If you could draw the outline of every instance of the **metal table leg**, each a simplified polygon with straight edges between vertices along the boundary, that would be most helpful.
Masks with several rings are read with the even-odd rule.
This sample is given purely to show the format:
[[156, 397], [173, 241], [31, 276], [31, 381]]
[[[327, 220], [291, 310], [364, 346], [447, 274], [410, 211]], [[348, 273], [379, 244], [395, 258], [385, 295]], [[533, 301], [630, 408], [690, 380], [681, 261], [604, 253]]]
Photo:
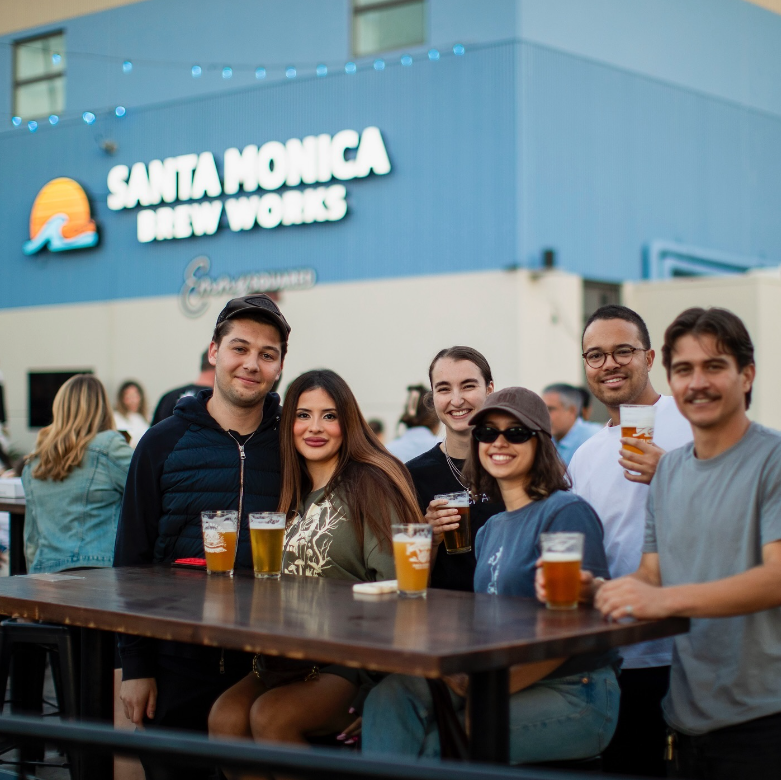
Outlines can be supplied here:
[[470, 756], [472, 760], [495, 763], [509, 763], [509, 674], [507, 668], [485, 672], [470, 673], [470, 700], [469, 709], [471, 733], [470, 746]]
[[[113, 679], [114, 657], [114, 633], [93, 629], [81, 628], [80, 695], [80, 718], [85, 721], [97, 721], [106, 724], [113, 724]], [[83, 751], [78, 758], [76, 770], [72, 776], [78, 780], [94, 780], [98, 778], [113, 778], [113, 756]]]

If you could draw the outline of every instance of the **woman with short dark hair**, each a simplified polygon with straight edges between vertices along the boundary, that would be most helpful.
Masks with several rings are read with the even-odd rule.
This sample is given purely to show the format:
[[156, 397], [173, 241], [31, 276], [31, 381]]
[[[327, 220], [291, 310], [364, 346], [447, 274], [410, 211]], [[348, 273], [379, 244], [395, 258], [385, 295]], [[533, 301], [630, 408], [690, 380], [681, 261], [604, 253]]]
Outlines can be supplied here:
[[[600, 576], [608, 577], [601, 523], [590, 505], [570, 492], [565, 470], [552, 442], [549, 413], [541, 398], [527, 389], [515, 387], [493, 393], [480, 411], [472, 415], [472, 442], [465, 472], [473, 490], [503, 500], [507, 510], [491, 517], [476, 536], [475, 591], [495, 595], [535, 597], [535, 569], [541, 554], [540, 533], [575, 532], [584, 534], [583, 568], [597, 567]], [[597, 756], [607, 746], [617, 723], [619, 692], [614, 667], [616, 652], [609, 651], [520, 665], [510, 669], [510, 754], [512, 763], [532, 763]], [[363, 717], [363, 750], [367, 753], [390, 753], [432, 757], [441, 755], [435, 708], [426, 682], [421, 678], [393, 675], [385, 679], [368, 696]], [[468, 687], [464, 674], [448, 679], [455, 708], [462, 712]]]

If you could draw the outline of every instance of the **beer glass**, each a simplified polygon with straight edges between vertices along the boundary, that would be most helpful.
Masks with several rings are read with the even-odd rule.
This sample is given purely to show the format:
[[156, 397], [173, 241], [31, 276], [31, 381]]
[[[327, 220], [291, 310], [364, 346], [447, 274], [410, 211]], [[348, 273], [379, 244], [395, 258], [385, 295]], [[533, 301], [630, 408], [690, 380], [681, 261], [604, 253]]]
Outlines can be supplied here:
[[204, 550], [208, 575], [233, 576], [238, 534], [238, 512], [234, 510], [221, 510], [217, 511], [205, 511], [201, 512]]
[[432, 527], [427, 524], [393, 524], [392, 529], [392, 535], [397, 581], [397, 589], [400, 596], [407, 598], [425, 598], [427, 588], [429, 573], [432, 537]]
[[470, 510], [470, 499], [468, 491], [463, 492], [435, 495], [434, 499], [444, 499], [448, 501], [446, 507], [457, 508], [459, 525], [457, 529], [450, 531], [445, 531], [443, 535], [447, 554], [459, 554], [471, 551]]
[[584, 534], [575, 532], [571, 533], [558, 532], [541, 534], [540, 539], [542, 551], [543, 569], [547, 599], [546, 606], [552, 610], [572, 610], [577, 608], [580, 590], [580, 573], [584, 540]]
[[[620, 421], [622, 438], [632, 438], [641, 439], [649, 442], [653, 441], [653, 437], [655, 421], [655, 406], [645, 405], [635, 405], [621, 404], [620, 409]], [[640, 449], [629, 445], [622, 445], [628, 450], [639, 454], [643, 454]]]
[[279, 579], [281, 574], [284, 537], [286, 525], [286, 517], [284, 513], [269, 512], [249, 513], [250, 537], [255, 577], [261, 579]]

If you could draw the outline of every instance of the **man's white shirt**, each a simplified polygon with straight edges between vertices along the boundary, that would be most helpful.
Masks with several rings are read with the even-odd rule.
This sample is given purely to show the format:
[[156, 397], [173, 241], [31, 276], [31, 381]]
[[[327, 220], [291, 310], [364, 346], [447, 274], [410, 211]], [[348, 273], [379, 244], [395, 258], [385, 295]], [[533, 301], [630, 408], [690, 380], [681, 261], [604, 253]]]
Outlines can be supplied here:
[[[618, 426], [607, 426], [577, 448], [568, 469], [573, 485], [573, 492], [590, 503], [601, 519], [604, 529], [604, 543], [611, 577], [615, 578], [633, 573], [638, 569], [642, 555], [648, 485], [628, 481], [619, 463], [621, 430]], [[657, 404], [653, 442], [667, 452], [690, 443], [693, 437], [690, 424], [680, 413], [672, 396], [660, 396]], [[670, 665], [673, 639], [663, 639], [621, 648], [625, 668], [641, 668]]]

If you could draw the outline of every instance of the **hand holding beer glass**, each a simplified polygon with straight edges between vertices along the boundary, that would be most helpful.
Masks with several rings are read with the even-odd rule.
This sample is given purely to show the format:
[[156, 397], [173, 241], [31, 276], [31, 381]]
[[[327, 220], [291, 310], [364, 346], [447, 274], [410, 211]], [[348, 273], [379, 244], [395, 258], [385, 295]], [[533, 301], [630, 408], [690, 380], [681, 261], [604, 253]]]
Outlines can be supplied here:
[[[643, 440], [649, 442], [653, 441], [656, 407], [648, 405], [637, 405], [621, 404], [620, 409], [621, 438], [630, 438]], [[643, 450], [624, 443], [625, 449], [643, 456]]]
[[575, 532], [571, 533], [541, 533], [540, 540], [542, 551], [542, 563], [546, 594], [546, 607], [552, 610], [575, 610], [578, 605], [580, 590], [580, 576], [584, 542], [584, 534]]
[[279, 579], [281, 574], [286, 517], [284, 513], [271, 512], [249, 513], [250, 537], [253, 561], [254, 576], [259, 579]]
[[238, 512], [234, 510], [219, 510], [201, 512], [203, 541], [207, 572], [210, 575], [233, 577], [236, 553], [238, 530]]
[[400, 596], [406, 598], [425, 598], [426, 594], [430, 567], [432, 530], [429, 524], [393, 524], [392, 529], [392, 535], [397, 581], [397, 588]]
[[[447, 502], [441, 508], [452, 508], [458, 511], [457, 519], [458, 525], [457, 529], [444, 531], [443, 538], [447, 554], [459, 554], [471, 551], [470, 506], [470, 497], [468, 491], [436, 495], [433, 500], [443, 500]], [[452, 520], [456, 522], [456, 515]]]

